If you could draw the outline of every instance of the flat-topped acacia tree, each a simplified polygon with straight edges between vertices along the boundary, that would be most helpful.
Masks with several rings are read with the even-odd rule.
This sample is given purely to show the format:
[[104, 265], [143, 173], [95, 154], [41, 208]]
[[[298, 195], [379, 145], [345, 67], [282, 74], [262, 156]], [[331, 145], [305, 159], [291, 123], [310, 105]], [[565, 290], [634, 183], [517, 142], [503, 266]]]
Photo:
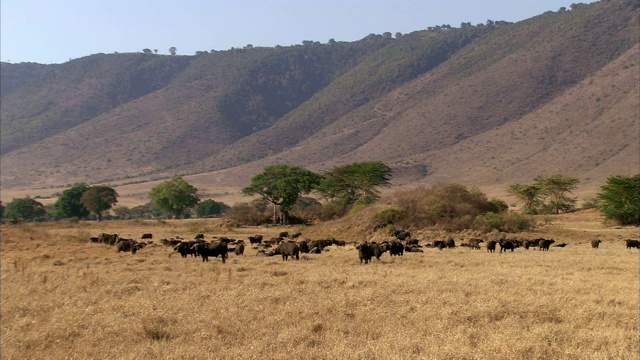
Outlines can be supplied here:
[[274, 226], [277, 222], [276, 207], [279, 207], [282, 214], [281, 223], [286, 225], [288, 222], [289, 212], [302, 194], [307, 194], [314, 190], [320, 183], [322, 176], [298, 166], [292, 166], [285, 164], [275, 164], [266, 167], [263, 172], [256, 175], [252, 178], [250, 185], [242, 190], [245, 195], [253, 195], [257, 194], [274, 205]]

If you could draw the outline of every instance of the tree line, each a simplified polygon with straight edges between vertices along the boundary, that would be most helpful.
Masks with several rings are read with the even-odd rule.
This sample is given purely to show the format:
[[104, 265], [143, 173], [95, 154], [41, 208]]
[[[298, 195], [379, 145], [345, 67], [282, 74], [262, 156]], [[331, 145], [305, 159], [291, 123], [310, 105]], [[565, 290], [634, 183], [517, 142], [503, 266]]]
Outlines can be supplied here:
[[[319, 208], [326, 213], [325, 218], [344, 216], [353, 206], [371, 204], [380, 198], [380, 187], [389, 187], [392, 174], [392, 169], [380, 161], [354, 163], [337, 167], [322, 174], [316, 173], [299, 166], [276, 164], [265, 167], [263, 171], [252, 178], [250, 184], [241, 190], [245, 195], [259, 197], [250, 204], [237, 204], [232, 207], [212, 199], [200, 199], [196, 188], [179, 176], [174, 177], [153, 187], [149, 192], [149, 203], [131, 208], [116, 206], [118, 195], [114, 188], [104, 185], [89, 186], [81, 183], [63, 191], [53, 205], [49, 209], [35, 199], [25, 198], [14, 199], [5, 205], [0, 202], [0, 215], [3, 220], [20, 221], [42, 221], [73, 218], [80, 219], [122, 219], [166, 217], [170, 218], [201, 217], [212, 217], [233, 213], [240, 223], [259, 225], [266, 222], [264, 214], [270, 213], [268, 221], [274, 224], [287, 224], [292, 221], [292, 209]], [[570, 196], [580, 182], [577, 178], [557, 174], [549, 176], [536, 176], [532, 183], [511, 184], [507, 190], [522, 203], [522, 213], [527, 214], [554, 214], [576, 211], [577, 198]], [[640, 225], [639, 193], [640, 189], [640, 174], [631, 176], [611, 176], [601, 187], [595, 198], [585, 199], [583, 208], [593, 207], [599, 209], [606, 219], [614, 220], [623, 225]], [[491, 224], [504, 221], [494, 213], [509, 209], [503, 201], [491, 200], [488, 204], [495, 209], [481, 215], [479, 221]], [[380, 215], [382, 220], [399, 216], [391, 209]], [[448, 193], [457, 187], [444, 187]], [[325, 205], [321, 204], [317, 199], [324, 199]], [[315, 197], [304, 196], [313, 193]], [[294, 216], [294, 221], [300, 221]]]

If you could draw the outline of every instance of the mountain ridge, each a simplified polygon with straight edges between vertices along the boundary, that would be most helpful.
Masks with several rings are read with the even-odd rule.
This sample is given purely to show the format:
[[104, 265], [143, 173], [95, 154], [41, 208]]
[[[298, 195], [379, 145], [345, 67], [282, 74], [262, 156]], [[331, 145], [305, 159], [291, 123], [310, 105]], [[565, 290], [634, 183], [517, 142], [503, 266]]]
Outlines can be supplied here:
[[[448, 180], [493, 187], [528, 179], [552, 169], [580, 178], [591, 191], [608, 176], [638, 172], [637, 131], [620, 131], [624, 128], [638, 129], [638, 3], [630, 0], [578, 4], [573, 9], [546, 13], [517, 23], [491, 22], [477, 26], [447, 27], [416, 31], [393, 39], [387, 34], [369, 36], [355, 43], [311, 43], [285, 48], [249, 48], [189, 56], [160, 56], [145, 54], [94, 55], [59, 65], [2, 64], [2, 190], [60, 188], [77, 182], [114, 184], [124, 190], [128, 183], [150, 187], [157, 180], [177, 174], [198, 179], [208, 176], [219, 179], [217, 184], [199, 184], [201, 189], [246, 187], [252, 175], [268, 164], [282, 162], [305, 166], [317, 172], [355, 161], [381, 160], [393, 167], [397, 187]], [[91, 60], [102, 61], [97, 74], [89, 72]]]

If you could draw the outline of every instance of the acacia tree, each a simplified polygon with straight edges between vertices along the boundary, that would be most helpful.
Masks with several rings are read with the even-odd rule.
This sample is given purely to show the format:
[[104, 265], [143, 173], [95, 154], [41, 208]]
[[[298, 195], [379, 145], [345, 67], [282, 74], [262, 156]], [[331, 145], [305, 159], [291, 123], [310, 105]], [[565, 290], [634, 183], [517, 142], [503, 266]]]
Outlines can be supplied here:
[[102, 221], [102, 212], [110, 210], [117, 201], [118, 194], [113, 188], [103, 185], [99, 185], [97, 186], [92, 186], [85, 190], [81, 197], [81, 203], [92, 213], [96, 214], [98, 221]]
[[292, 166], [284, 164], [275, 164], [266, 167], [263, 172], [258, 174], [252, 178], [250, 185], [242, 190], [245, 195], [253, 195], [257, 194], [272, 204], [274, 208], [274, 216], [273, 218], [274, 226], [277, 222], [276, 207], [279, 207], [282, 214], [281, 223], [286, 225], [288, 222], [289, 212], [302, 194], [307, 194], [316, 188], [321, 180], [322, 176], [298, 166]]
[[177, 51], [177, 48], [175, 47], [170, 47], [169, 49], [169, 53], [172, 55], [176, 55]]
[[381, 186], [386, 187], [390, 186], [390, 180], [392, 173], [391, 168], [383, 163], [378, 161], [372, 162], [363, 162], [355, 163], [335, 168], [332, 170], [323, 174], [323, 178], [318, 191], [323, 197], [330, 200], [339, 202], [346, 206], [358, 203], [368, 204], [373, 202], [379, 198], [379, 192], [376, 188]]
[[559, 214], [561, 210], [564, 212], [568, 212], [574, 210], [575, 208], [576, 199], [568, 196], [572, 191], [576, 189], [579, 182], [578, 178], [566, 176], [559, 174], [548, 176], [537, 176], [534, 180], [536, 184], [540, 187], [542, 194], [546, 196], [548, 201], [547, 201], [546, 205], [554, 214]]
[[204, 217], [221, 215], [224, 212], [228, 211], [230, 208], [229, 206], [221, 202], [217, 202], [211, 199], [208, 199], [203, 201], [198, 204], [195, 210], [197, 217]]
[[509, 186], [508, 193], [516, 197], [520, 200], [524, 202], [523, 208], [525, 213], [531, 214], [535, 214], [538, 212], [538, 208], [542, 201], [541, 187], [537, 184], [521, 184], [517, 183]]
[[606, 184], [600, 187], [600, 191], [597, 195], [598, 201], [598, 207], [607, 219], [615, 220], [619, 222], [623, 225], [640, 225], [640, 206], [639, 202], [640, 184], [640, 174], [632, 176], [617, 176], [609, 177]]
[[11, 202], [7, 203], [5, 207], [3, 212], [3, 216], [7, 218], [18, 219], [23, 219], [28, 221], [43, 217], [47, 214], [43, 204], [33, 199], [29, 198], [14, 198]]
[[154, 187], [150, 190], [149, 195], [154, 207], [171, 214], [175, 218], [180, 218], [183, 214], [185, 209], [195, 206], [200, 201], [197, 193], [197, 189], [184, 180], [181, 176], [176, 176], [171, 179], [160, 184]]
[[55, 215], [61, 218], [72, 218], [70, 217], [84, 218], [89, 215], [89, 210], [82, 204], [81, 200], [83, 193], [89, 188], [86, 184], [81, 184], [65, 190], [64, 190], [53, 206]]

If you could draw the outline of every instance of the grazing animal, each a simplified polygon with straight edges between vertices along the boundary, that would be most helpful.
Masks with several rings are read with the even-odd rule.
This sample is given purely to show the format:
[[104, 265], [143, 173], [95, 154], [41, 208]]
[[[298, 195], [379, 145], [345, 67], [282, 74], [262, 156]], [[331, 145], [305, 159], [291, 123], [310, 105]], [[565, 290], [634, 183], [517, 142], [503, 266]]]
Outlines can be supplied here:
[[227, 240], [220, 239], [219, 241], [214, 241], [210, 243], [203, 242], [195, 244], [192, 248], [196, 253], [198, 255], [202, 257], [202, 261], [209, 261], [209, 256], [217, 257], [221, 256], [223, 265], [224, 264], [228, 255], [228, 251]]
[[497, 242], [493, 240], [489, 240], [486, 245], [487, 251], [488, 252], [492, 253], [495, 252]]
[[591, 243], [592, 248], [596, 249], [600, 247], [599, 246], [602, 241], [599, 239], [595, 239], [597, 240], [592, 240]]
[[204, 234], [200, 233], [196, 235], [195, 238], [196, 239], [200, 239], [204, 240]]
[[293, 257], [294, 255], [297, 261], [298, 259], [299, 261], [299, 250], [298, 246], [295, 242], [291, 241], [285, 241], [287, 242], [282, 242], [278, 247], [279, 251], [282, 256], [283, 261], [287, 261], [289, 256]]
[[132, 250], [132, 248], [137, 242], [131, 239], [128, 239], [120, 238], [116, 244], [115, 244], [117, 252], [127, 252]]
[[419, 245], [419, 241], [420, 240], [414, 238], [407, 240], [406, 241], [406, 245]]
[[339, 246], [343, 247], [346, 246], [346, 241], [342, 240], [331, 239], [333, 245]]
[[391, 256], [403, 256], [404, 250], [404, 245], [399, 241], [392, 241], [389, 247], [389, 252]]
[[548, 239], [541, 239], [538, 246], [540, 251], [548, 251], [551, 244], [555, 243], [556, 242], [552, 239], [546, 240]]
[[454, 248], [456, 247], [455, 242], [453, 238], [448, 238], [445, 242], [447, 248], [450, 249]]
[[307, 241], [300, 241], [296, 244], [298, 244], [299, 251], [302, 253], [309, 253], [310, 251], [309, 245]]
[[473, 238], [469, 240], [469, 248], [472, 249], [480, 249], [480, 243], [484, 242], [484, 240], [476, 238]]
[[111, 234], [103, 233], [98, 236], [98, 242], [107, 244], [111, 245], [115, 245], [119, 237], [118, 234]]
[[500, 248], [500, 252], [505, 252], [509, 249], [512, 253], [513, 252], [515, 248], [515, 244], [512, 241], [508, 240], [501, 240], [499, 243], [501, 250]]
[[238, 255], [243, 255], [245, 247], [244, 242], [240, 241], [239, 241], [234, 251], [235, 255], [240, 256]]
[[365, 264], [368, 264], [371, 260], [374, 255], [374, 251], [372, 245], [366, 241], [356, 246], [358, 250], [359, 258], [361, 263], [364, 261]]
[[144, 233], [143, 235], [142, 233], [141, 239], [152, 239], [153, 237], [154, 236], [150, 233]]
[[408, 238], [410, 238], [411, 234], [409, 231], [401, 230], [395, 230], [393, 231], [393, 235], [396, 239], [400, 240], [404, 240]]
[[286, 231], [282, 231], [284, 232], [280, 232], [279, 235], [280, 238], [285, 238], [289, 236], [289, 233]]
[[295, 239], [301, 236], [302, 234], [301, 232], [297, 232], [297, 233], [292, 234], [289, 236], [293, 239]]
[[442, 240], [433, 240], [431, 246], [433, 248], [437, 248], [440, 250], [442, 250], [444, 248], [446, 248], [446, 242]]
[[557, 247], [564, 247], [568, 244], [564, 243], [560, 243], [555, 245]]
[[528, 240], [524, 240], [523, 243], [523, 245], [522, 245], [525, 250], [528, 250], [530, 246], [530, 241]]
[[249, 236], [250, 245], [251, 244], [261, 244], [263, 239], [263, 235], [255, 235], [253, 236]]
[[204, 243], [201, 241], [182, 241], [174, 247], [174, 251], [180, 253], [181, 257], [186, 258], [188, 255], [197, 256], [199, 255], [195, 249], [193, 248], [195, 244]]
[[634, 248], [640, 248], [640, 241], [638, 240], [627, 239], [626, 241], [625, 239], [627, 249]]
[[387, 244], [379, 244], [375, 242], [373, 242], [369, 245], [371, 246], [373, 250], [373, 254], [377, 260], [379, 260], [383, 253], [387, 251], [388, 249], [386, 245]]

